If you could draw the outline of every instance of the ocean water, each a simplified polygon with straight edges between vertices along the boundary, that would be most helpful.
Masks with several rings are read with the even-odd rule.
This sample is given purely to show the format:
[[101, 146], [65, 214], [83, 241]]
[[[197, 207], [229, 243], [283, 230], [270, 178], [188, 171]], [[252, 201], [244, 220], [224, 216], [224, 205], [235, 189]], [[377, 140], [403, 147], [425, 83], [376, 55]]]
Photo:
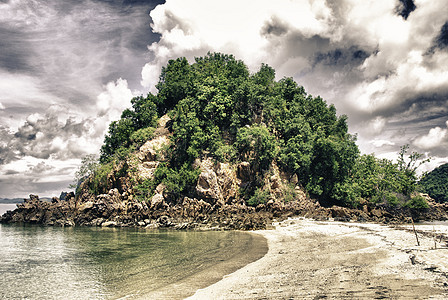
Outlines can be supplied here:
[[266, 241], [258, 235], [235, 231], [202, 232], [196, 231], [160, 231], [124, 228], [52, 227], [13, 225], [0, 225], [0, 299], [179, 299], [193, 294], [196, 289], [205, 287], [217, 281], [227, 274], [263, 256], [267, 250]]

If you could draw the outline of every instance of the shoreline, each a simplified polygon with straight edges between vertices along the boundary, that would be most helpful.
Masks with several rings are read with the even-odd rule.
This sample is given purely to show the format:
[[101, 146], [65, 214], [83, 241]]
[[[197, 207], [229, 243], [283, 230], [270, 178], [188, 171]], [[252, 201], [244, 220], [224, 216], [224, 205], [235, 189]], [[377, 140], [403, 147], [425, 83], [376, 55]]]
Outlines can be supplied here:
[[[437, 242], [434, 250], [433, 225], [417, 225], [420, 246], [417, 246], [415, 235], [411, 225], [392, 226], [372, 223], [353, 223], [318, 221], [301, 218], [294, 218], [275, 224], [275, 229], [254, 231], [268, 240], [269, 250], [265, 256], [224, 277], [219, 281], [205, 288], [197, 290], [195, 294], [187, 299], [306, 299], [325, 298], [336, 299], [367, 298], [444, 299], [448, 298], [448, 248], [445, 242]], [[448, 236], [448, 226], [434, 225], [437, 234]], [[411, 256], [416, 257], [412, 265]]]
[[237, 248], [240, 250], [229, 259], [223, 260], [216, 263], [212, 266], [180, 280], [144, 294], [127, 295], [126, 299], [185, 299], [185, 298], [193, 295], [196, 291], [207, 287], [219, 281], [228, 274], [230, 274], [256, 261], [265, 256], [268, 251], [267, 239], [261, 235], [251, 232], [243, 232], [246, 234], [250, 235], [250, 241], [244, 244], [244, 249]]

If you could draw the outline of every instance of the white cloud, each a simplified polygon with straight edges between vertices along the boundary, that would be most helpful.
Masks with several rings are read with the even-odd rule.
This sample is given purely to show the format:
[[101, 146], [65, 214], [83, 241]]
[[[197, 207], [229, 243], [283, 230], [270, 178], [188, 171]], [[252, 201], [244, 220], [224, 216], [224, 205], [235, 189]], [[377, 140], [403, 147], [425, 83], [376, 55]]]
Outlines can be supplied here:
[[388, 140], [374, 139], [376, 140], [371, 141], [370, 143], [374, 145], [374, 146], [378, 148], [382, 147], [386, 145], [390, 146], [394, 146], [395, 144], [395, 143]]
[[[280, 0], [273, 5], [272, 1], [243, 1], [233, 0], [224, 2], [218, 1], [169, 0], [163, 5], [158, 5], [150, 14], [153, 21], [152, 27], [154, 31], [161, 34], [161, 40], [149, 46], [149, 50], [154, 53], [155, 59], [144, 67], [142, 71], [142, 85], [150, 87], [153, 92], [158, 79], [158, 72], [161, 68], [170, 59], [184, 56], [191, 60], [196, 56], [205, 55], [209, 50], [234, 54], [237, 58], [241, 59], [254, 71], [264, 62], [276, 66], [283, 65], [285, 61], [285, 51], [290, 51], [289, 47], [294, 39], [293, 35], [291, 42], [277, 40], [274, 36], [268, 37], [268, 33], [297, 33], [305, 38], [311, 38], [317, 34], [327, 35], [331, 31], [332, 13], [325, 1], [294, 1]], [[297, 63], [296, 67], [303, 67], [302, 58], [297, 54], [288, 58]], [[300, 70], [283, 67], [288, 74], [282, 74], [292, 76]], [[286, 27], [281, 28], [282, 24]]]
[[133, 96], [132, 91], [128, 88], [128, 84], [126, 80], [120, 78], [115, 82], [110, 82], [105, 86], [105, 90], [97, 96], [97, 108], [99, 116], [103, 116], [108, 113], [109, 120], [116, 120], [120, 118], [121, 113], [125, 108], [129, 108], [131, 105], [130, 101]]
[[[448, 129], [443, 129], [440, 127], [436, 127], [429, 130], [428, 134], [419, 137], [412, 143], [416, 146], [420, 148], [425, 150], [435, 148], [439, 146], [446, 141], [446, 138], [448, 133]], [[448, 128], [448, 120], [446, 123]]]
[[5, 108], [5, 107], [0, 101], [0, 110], [4, 110]]

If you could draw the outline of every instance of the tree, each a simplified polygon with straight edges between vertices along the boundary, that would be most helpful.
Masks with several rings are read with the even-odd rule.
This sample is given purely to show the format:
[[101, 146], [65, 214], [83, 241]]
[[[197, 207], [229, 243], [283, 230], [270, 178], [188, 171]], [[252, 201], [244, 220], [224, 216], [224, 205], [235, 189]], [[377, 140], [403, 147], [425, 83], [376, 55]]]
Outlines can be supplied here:
[[438, 167], [432, 171], [422, 177], [418, 184], [420, 190], [425, 193], [429, 194], [429, 196], [435, 200], [440, 203], [448, 202], [448, 164], [445, 164]]
[[242, 160], [249, 161], [256, 171], [261, 171], [269, 168], [271, 161], [277, 156], [278, 148], [275, 137], [273, 136], [265, 126], [253, 125], [254, 126], [241, 128], [238, 132], [236, 140], [236, 147]]
[[425, 155], [415, 152], [413, 152], [406, 157], [409, 149], [409, 145], [407, 144], [402, 146], [399, 153], [398, 162], [398, 168], [400, 172], [399, 179], [401, 186], [403, 194], [408, 195], [415, 191], [418, 178], [417, 179], [416, 170], [423, 164], [430, 161], [430, 158], [422, 160], [420, 159]]
[[74, 182], [68, 186], [71, 188], [73, 188], [77, 190], [80, 185], [85, 179], [94, 174], [98, 169], [100, 165], [97, 156], [94, 154], [91, 154], [84, 156], [81, 161], [81, 164], [78, 170], [75, 175]]

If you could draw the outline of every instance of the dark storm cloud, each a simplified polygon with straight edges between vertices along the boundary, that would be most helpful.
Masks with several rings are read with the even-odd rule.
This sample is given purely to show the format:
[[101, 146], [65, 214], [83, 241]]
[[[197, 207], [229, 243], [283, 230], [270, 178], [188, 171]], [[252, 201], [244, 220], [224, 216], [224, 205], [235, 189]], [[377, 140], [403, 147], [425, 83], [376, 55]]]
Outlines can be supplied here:
[[438, 36], [436, 40], [436, 46], [440, 48], [440, 49], [444, 49], [448, 47], [448, 20], [442, 27]]
[[7, 25], [0, 22], [0, 68], [5, 69], [8, 71], [29, 71], [33, 69], [30, 59], [33, 55], [33, 51], [24, 45], [23, 41], [24, 37], [29, 35], [20, 31], [12, 29], [7, 27]]
[[355, 46], [351, 46], [345, 49], [343, 48], [334, 49], [324, 53], [317, 51], [314, 55], [312, 62], [313, 67], [318, 64], [321, 64], [329, 66], [334, 66], [338, 65], [343, 66], [358, 66], [363, 63], [365, 59], [371, 55], [369, 53]]
[[288, 32], [288, 25], [286, 24], [276, 17], [272, 17], [270, 20], [266, 21], [262, 28], [261, 27], [260, 33], [262, 36], [269, 37], [270, 35], [279, 36], [280, 36]]
[[401, 16], [406, 20], [413, 11], [417, 8], [413, 0], [399, 0], [399, 3], [396, 8], [396, 13]]

